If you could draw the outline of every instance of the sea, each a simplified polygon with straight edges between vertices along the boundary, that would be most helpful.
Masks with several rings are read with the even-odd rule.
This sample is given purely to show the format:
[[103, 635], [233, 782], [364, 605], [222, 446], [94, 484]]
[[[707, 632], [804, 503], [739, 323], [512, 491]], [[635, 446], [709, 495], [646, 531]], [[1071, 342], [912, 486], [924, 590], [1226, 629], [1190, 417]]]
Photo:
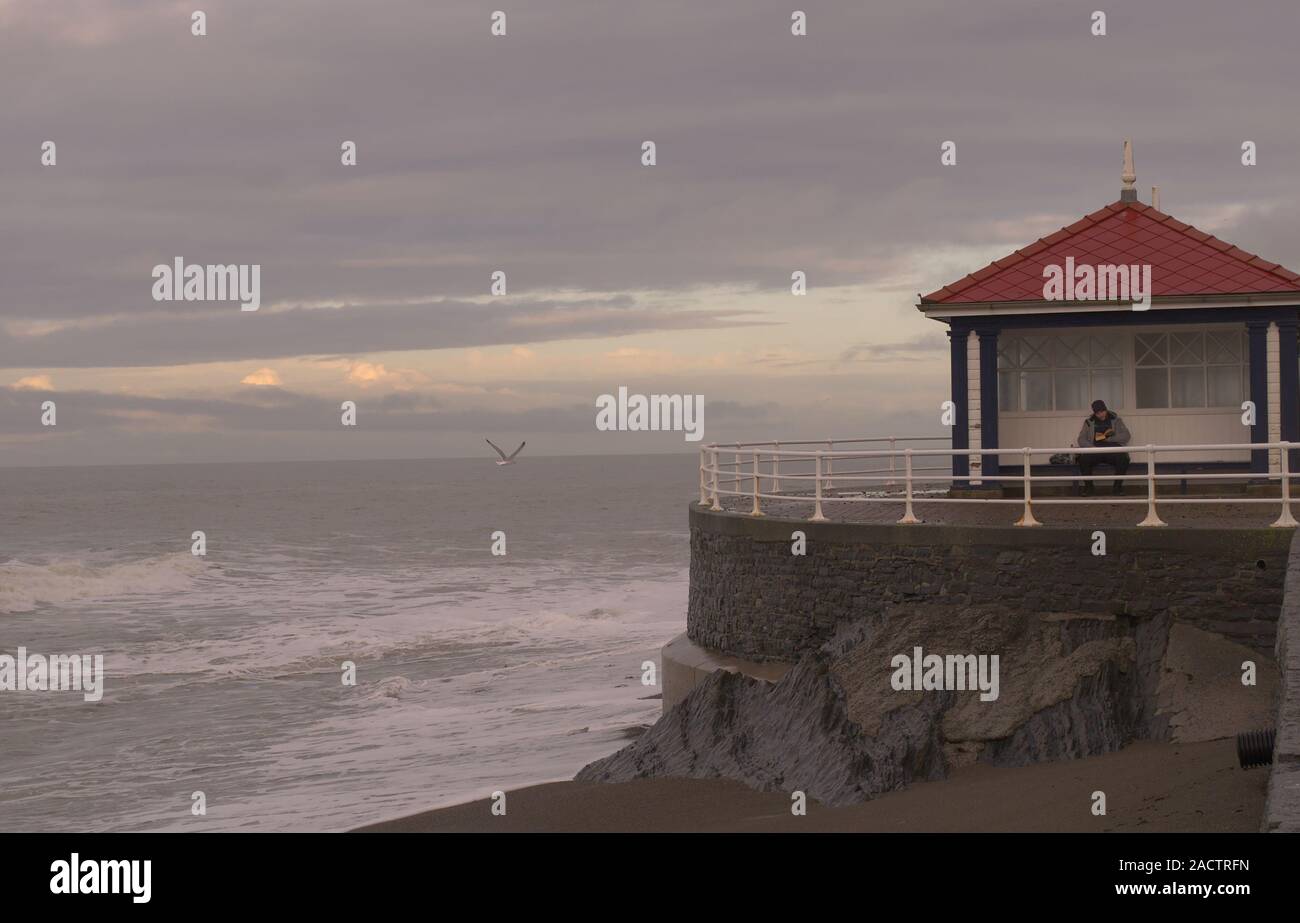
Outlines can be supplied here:
[[[569, 778], [587, 762], [615, 751], [661, 714], [657, 651], [685, 627], [689, 549], [687, 515], [697, 479], [694, 455], [527, 457], [512, 466], [481, 459], [0, 468], [0, 653], [103, 655], [103, 699], [88, 702], [79, 691], [0, 691], [0, 831], [338, 831], [535, 783]], [[200, 531], [206, 554], [192, 553]]]

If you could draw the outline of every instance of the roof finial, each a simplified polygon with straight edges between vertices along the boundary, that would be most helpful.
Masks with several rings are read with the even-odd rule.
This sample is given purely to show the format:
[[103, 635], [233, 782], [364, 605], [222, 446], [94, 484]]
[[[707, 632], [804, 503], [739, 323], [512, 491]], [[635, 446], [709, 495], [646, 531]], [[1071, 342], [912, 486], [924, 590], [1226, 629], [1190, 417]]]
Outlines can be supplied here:
[[1137, 192], [1135, 186], [1136, 177], [1134, 166], [1131, 140], [1125, 139], [1123, 143], [1123, 164], [1121, 201], [1128, 202], [1137, 202]]

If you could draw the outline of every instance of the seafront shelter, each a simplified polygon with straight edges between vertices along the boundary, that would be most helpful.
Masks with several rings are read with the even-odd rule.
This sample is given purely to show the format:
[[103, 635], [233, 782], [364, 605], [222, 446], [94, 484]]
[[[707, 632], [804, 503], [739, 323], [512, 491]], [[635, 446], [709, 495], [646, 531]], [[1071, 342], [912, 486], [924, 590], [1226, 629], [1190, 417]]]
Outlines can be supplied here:
[[[1137, 740], [1208, 743], [1272, 722], [1279, 729], [1263, 829], [1291, 829], [1296, 825], [1295, 735], [1285, 738], [1287, 709], [1295, 710], [1295, 665], [1273, 654], [1295, 649], [1300, 563], [1291, 477], [1300, 474], [1300, 275], [1190, 226], [1138, 200], [1128, 143], [1120, 200], [918, 300], [918, 310], [949, 327], [951, 350], [951, 437], [928, 435], [710, 444], [701, 447], [697, 498], [692, 500], [687, 630], [662, 649], [663, 705], [670, 717], [587, 778], [627, 779], [655, 761], [758, 782], [804, 778], [806, 752], [832, 753], [846, 739], [866, 742], [818, 778], [844, 780], [843, 788], [805, 789], [827, 803], [866, 799], [961, 765], [1022, 765], [1114, 752]], [[993, 714], [954, 697], [902, 697], [888, 670], [899, 655], [913, 668], [924, 652], [996, 650], [1010, 682]], [[1132, 439], [1121, 452], [1109, 445], [1075, 446], [1097, 400], [1123, 417]], [[1111, 495], [1097, 498], [1079, 462], [1109, 454], [1116, 471]], [[1226, 679], [1246, 660], [1263, 665], [1275, 692]], [[791, 727], [801, 731], [797, 758], [782, 764]], [[1214, 665], [1194, 676], [1187, 664]]]
[[[1020, 447], [1051, 448], [1072, 446], [1094, 400], [1100, 399], [1123, 418], [1131, 432], [1135, 463], [1142, 467], [1142, 445], [1222, 445], [1300, 440], [1300, 275], [1199, 230], [1138, 200], [1128, 142], [1120, 200], [919, 299], [918, 310], [947, 325], [951, 351], [952, 449], [1006, 449], [1000, 456], [953, 453], [954, 486], [996, 488], [999, 466], [1021, 465]], [[1279, 472], [1278, 451], [1210, 449], [1181, 453], [1180, 464], [1261, 475]]]

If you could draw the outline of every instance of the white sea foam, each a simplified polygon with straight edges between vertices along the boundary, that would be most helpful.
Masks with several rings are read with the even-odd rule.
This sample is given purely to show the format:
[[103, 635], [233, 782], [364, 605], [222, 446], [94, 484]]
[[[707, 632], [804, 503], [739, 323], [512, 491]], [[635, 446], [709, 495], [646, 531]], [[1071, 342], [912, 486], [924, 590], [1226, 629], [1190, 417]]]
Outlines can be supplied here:
[[373, 684], [363, 691], [363, 696], [369, 701], [397, 700], [413, 686], [412, 681], [404, 676], [392, 676]]
[[[0, 777], [9, 829], [222, 830], [329, 830], [573, 774], [581, 765], [624, 744], [627, 727], [650, 723], [659, 712], [658, 686], [642, 686], [642, 667], [685, 623], [688, 556], [679, 485], [693, 473], [692, 457], [647, 459], [635, 488], [606, 460], [534, 460], [507, 483], [475, 462], [95, 468], [70, 487], [66, 474], [34, 471], [0, 497], [0, 522], [24, 521], [19, 545], [15, 529], [0, 535], [0, 630], [38, 651], [93, 650], [105, 655], [108, 695], [94, 710], [65, 699], [37, 698], [0, 714], [6, 746]], [[209, 815], [198, 819], [159, 792], [176, 790], [179, 781], [209, 791]], [[488, 537], [496, 527], [510, 532], [509, 557], [491, 557]], [[187, 554], [192, 529], [208, 534], [207, 558]], [[357, 686], [341, 685], [341, 662], [355, 663]], [[18, 498], [41, 500], [41, 515], [27, 519]], [[162, 540], [176, 541], [177, 553], [159, 554]]]
[[108, 599], [127, 595], [168, 593], [189, 589], [208, 567], [203, 560], [185, 551], [128, 562], [96, 564], [76, 559], [55, 560], [40, 565], [13, 560], [0, 565], [0, 614], [33, 611], [42, 606], [56, 606], [74, 602]]
[[[249, 592], [212, 580], [190, 602], [190, 608], [254, 607], [275, 617], [234, 625], [224, 637], [195, 637], [192, 633], [113, 650], [115, 670], [119, 676], [184, 675], [215, 680], [233, 677], [275, 677], [338, 672], [340, 662], [464, 661], [457, 674], [581, 660], [664, 640], [681, 621], [683, 574], [665, 586], [662, 577], [628, 580], [613, 590], [596, 591], [571, 588], [561, 592], [518, 589], [502, 599], [425, 596], [394, 605], [392, 579], [368, 581], [351, 574], [337, 579], [354, 593], [370, 597], [364, 617], [324, 578], [311, 587], [295, 582], [281, 588], [282, 598], [261, 587], [256, 603], [249, 598]], [[484, 667], [483, 651], [497, 652]]]

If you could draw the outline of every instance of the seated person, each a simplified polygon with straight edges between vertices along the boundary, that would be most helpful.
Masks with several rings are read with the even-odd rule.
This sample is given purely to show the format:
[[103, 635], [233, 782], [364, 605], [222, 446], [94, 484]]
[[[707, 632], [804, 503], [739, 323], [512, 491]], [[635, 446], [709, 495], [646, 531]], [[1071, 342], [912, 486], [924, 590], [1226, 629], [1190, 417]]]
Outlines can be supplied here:
[[[1130, 440], [1130, 432], [1120, 417], [1109, 410], [1103, 400], [1095, 400], [1092, 405], [1093, 414], [1086, 418], [1078, 436], [1077, 445], [1081, 447], [1126, 446]], [[1129, 454], [1122, 452], [1108, 453], [1088, 453], [1078, 455], [1078, 462], [1084, 481], [1080, 492], [1080, 496], [1090, 496], [1095, 492], [1091, 473], [1097, 464], [1110, 464], [1114, 466], [1117, 478], [1121, 478], [1126, 474], [1131, 461]], [[1123, 494], [1123, 481], [1117, 479], [1113, 484], [1113, 494]]]

